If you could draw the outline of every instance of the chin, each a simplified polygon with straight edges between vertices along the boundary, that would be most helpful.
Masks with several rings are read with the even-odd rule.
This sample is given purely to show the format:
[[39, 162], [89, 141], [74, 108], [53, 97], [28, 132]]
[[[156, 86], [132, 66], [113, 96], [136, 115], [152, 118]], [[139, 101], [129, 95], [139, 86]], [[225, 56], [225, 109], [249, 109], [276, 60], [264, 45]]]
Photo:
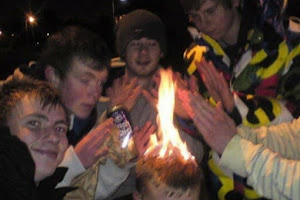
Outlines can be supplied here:
[[86, 119], [90, 116], [91, 112], [91, 111], [87, 112], [74, 112], [74, 114], [77, 118], [82, 119]]

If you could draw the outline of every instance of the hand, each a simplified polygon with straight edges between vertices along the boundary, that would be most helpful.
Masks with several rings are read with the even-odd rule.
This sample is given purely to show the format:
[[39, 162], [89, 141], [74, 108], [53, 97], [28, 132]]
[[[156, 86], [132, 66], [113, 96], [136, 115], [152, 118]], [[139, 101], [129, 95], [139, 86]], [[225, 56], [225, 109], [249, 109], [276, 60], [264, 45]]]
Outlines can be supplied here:
[[229, 142], [236, 133], [237, 132], [236, 127], [234, 122], [223, 110], [221, 102], [218, 102], [216, 107], [214, 107], [209, 103], [200, 95], [197, 93], [192, 94], [191, 92], [180, 90], [180, 97], [183, 102], [183, 106], [186, 108], [188, 113], [193, 120], [198, 130], [203, 136], [206, 141], [212, 149], [221, 154], [222, 154], [225, 148]]
[[183, 107], [182, 102], [179, 97], [178, 92], [181, 88], [182, 89], [188, 90], [192, 92], [196, 92], [198, 91], [197, 84], [197, 80], [195, 76], [191, 76], [189, 80], [186, 80], [182, 79], [180, 73], [176, 72], [173, 73], [173, 78], [176, 82], [177, 84], [177, 88], [175, 98], [175, 106], [174, 111], [176, 115], [184, 119], [190, 119], [190, 118], [185, 108]]
[[216, 102], [221, 101], [226, 111], [231, 112], [234, 108], [234, 103], [233, 96], [225, 79], [222, 73], [219, 73], [216, 69], [214, 65], [211, 61], [209, 63], [204, 57], [201, 62], [196, 63], [197, 67], [198, 70], [201, 75], [203, 81], [209, 93], [213, 98]]
[[138, 81], [137, 78], [129, 78], [127, 74], [124, 75], [124, 76], [115, 80], [112, 87], [107, 90], [108, 97], [110, 98], [110, 108], [117, 105], [123, 105], [128, 111], [132, 111], [131, 110], [135, 104], [137, 99], [140, 95], [142, 92], [142, 87], [138, 85]]
[[105, 144], [107, 142], [108, 136], [109, 136], [113, 126], [113, 120], [114, 119], [110, 118], [104, 122], [93, 129], [77, 144], [75, 148], [75, 152], [78, 157], [85, 168], [88, 168], [94, 164], [98, 159], [107, 155], [108, 151], [108, 149]]
[[135, 144], [136, 147], [139, 155], [139, 157], [143, 156], [145, 152], [148, 148], [148, 144], [150, 140], [150, 135], [154, 134], [156, 127], [149, 121], [147, 122], [146, 122], [142, 129], [140, 129], [137, 127], [134, 128], [134, 132], [133, 137]]
[[150, 104], [154, 110], [157, 110], [158, 98], [158, 90], [160, 83], [160, 78], [159, 69], [158, 72], [154, 74], [153, 78], [152, 79], [153, 84], [153, 88], [149, 89], [149, 91], [144, 89], [142, 92], [144, 96]]

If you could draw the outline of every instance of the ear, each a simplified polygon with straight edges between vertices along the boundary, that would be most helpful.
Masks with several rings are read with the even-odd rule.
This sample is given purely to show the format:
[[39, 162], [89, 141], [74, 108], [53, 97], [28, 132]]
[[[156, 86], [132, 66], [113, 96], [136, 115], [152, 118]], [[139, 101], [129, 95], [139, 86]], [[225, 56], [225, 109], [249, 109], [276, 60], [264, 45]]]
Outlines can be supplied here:
[[56, 75], [55, 70], [52, 66], [48, 65], [45, 69], [45, 76], [48, 82], [49, 81], [54, 87], [58, 88], [60, 81], [59, 77]]
[[134, 191], [132, 195], [134, 200], [142, 200], [142, 196], [138, 191]]

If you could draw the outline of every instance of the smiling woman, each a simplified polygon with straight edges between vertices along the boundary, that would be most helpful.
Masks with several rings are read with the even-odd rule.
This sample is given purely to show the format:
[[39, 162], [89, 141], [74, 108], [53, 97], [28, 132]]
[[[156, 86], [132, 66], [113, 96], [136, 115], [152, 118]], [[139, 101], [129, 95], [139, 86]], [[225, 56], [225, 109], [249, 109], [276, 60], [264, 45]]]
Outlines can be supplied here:
[[[54, 173], [57, 167], [62, 160], [66, 149], [68, 145], [66, 134], [68, 128], [68, 124], [65, 110], [59, 98], [57, 91], [46, 83], [42, 82], [25, 80], [21, 81], [11, 81], [4, 85], [0, 94], [0, 103], [1, 107], [0, 118], [0, 124], [8, 128], [1, 128], [0, 150], [0, 199], [23, 199], [45, 199], [39, 193], [37, 186], [41, 181]], [[47, 199], [57, 199], [54, 192], [49, 190]], [[65, 195], [61, 193], [61, 198]]]

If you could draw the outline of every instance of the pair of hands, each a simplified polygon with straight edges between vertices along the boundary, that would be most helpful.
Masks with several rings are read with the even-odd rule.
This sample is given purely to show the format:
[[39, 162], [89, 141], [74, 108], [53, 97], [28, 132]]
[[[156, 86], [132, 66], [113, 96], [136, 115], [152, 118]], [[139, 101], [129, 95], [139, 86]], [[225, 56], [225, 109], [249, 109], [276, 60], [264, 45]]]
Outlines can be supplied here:
[[[107, 145], [108, 139], [114, 125], [112, 117], [103, 122], [95, 128], [90, 131], [76, 146], [74, 150], [75, 150], [76, 154], [85, 168], [89, 168], [101, 158], [106, 158], [108, 154], [109, 150]], [[142, 156], [147, 148], [151, 133], [152, 134], [155, 132], [156, 128], [149, 120], [142, 128], [135, 127], [133, 131], [133, 138], [136, 145], [136, 148], [138, 152], [138, 156]]]
[[228, 144], [237, 131], [234, 121], [224, 112], [224, 108], [227, 112], [231, 112], [234, 108], [233, 96], [222, 73], [217, 72], [212, 62], [207, 62], [204, 57], [200, 63], [196, 63], [198, 72], [199, 72], [206, 87], [209, 93], [217, 103], [216, 107], [213, 106], [208, 102], [200, 95], [198, 91], [192, 90], [187, 89], [189, 88], [178, 88], [178, 95], [181, 100], [181, 105], [186, 111], [189, 116], [193, 121], [198, 130], [203, 136], [206, 141], [210, 146], [213, 149], [221, 155]]

